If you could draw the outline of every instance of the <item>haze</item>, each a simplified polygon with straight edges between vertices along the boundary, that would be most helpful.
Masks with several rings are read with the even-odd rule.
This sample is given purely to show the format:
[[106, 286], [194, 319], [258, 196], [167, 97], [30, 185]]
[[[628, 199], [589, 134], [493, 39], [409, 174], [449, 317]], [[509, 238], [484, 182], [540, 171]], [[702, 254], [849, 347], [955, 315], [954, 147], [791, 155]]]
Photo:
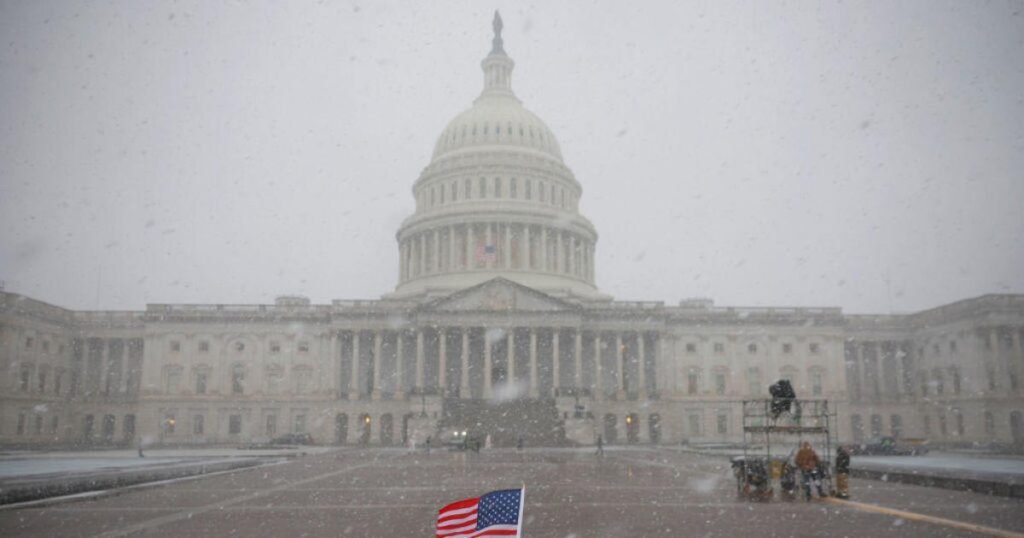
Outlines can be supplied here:
[[549, 124], [584, 191], [580, 210], [598, 227], [597, 278], [600, 289], [620, 299], [677, 301], [690, 296], [712, 297], [719, 305], [840, 306], [851, 312], [914, 311], [985, 293], [1024, 293], [1024, 2], [762, 3], [591, 2], [541, 3], [485, 2], [0, 2], [0, 277], [8, 290], [77, 309], [142, 309], [146, 303], [263, 303], [283, 293], [301, 293], [320, 303], [339, 298], [375, 298], [394, 289], [397, 279], [396, 228], [413, 210], [411, 187], [448, 119], [469, 106], [483, 86], [479, 62], [489, 51], [493, 10], [502, 9], [506, 50], [516, 63], [512, 86], [521, 101]]

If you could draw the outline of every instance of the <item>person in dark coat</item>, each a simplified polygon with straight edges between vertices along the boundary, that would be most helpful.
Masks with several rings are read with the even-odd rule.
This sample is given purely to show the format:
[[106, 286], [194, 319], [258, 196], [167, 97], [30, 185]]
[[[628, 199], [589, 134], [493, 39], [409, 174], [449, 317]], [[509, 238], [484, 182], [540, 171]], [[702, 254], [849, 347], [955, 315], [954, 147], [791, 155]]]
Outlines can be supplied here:
[[598, 435], [596, 443], [597, 448], [596, 455], [601, 456], [604, 454], [603, 445], [604, 444], [602, 435]]
[[845, 446], [838, 446], [837, 451], [835, 465], [836, 487], [836, 497], [844, 499], [850, 498], [849, 497], [850, 452]]

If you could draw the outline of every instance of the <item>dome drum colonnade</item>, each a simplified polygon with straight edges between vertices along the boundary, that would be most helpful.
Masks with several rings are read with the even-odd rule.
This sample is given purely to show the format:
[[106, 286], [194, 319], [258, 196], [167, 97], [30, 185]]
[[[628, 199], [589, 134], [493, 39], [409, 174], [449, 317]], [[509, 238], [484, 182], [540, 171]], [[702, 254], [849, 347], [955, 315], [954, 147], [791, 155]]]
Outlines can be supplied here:
[[553, 295], [587, 301], [608, 299], [596, 291], [594, 261], [597, 233], [591, 222], [577, 212], [582, 189], [562, 160], [560, 149], [552, 131], [535, 115], [524, 108], [511, 89], [510, 78], [514, 63], [502, 48], [500, 17], [496, 16], [493, 49], [483, 61], [484, 89], [471, 108], [455, 117], [443, 131], [436, 144], [431, 161], [412, 188], [417, 203], [415, 213], [404, 221], [397, 234], [400, 254], [399, 284], [392, 298], [422, 298], [439, 296], [501, 276]]

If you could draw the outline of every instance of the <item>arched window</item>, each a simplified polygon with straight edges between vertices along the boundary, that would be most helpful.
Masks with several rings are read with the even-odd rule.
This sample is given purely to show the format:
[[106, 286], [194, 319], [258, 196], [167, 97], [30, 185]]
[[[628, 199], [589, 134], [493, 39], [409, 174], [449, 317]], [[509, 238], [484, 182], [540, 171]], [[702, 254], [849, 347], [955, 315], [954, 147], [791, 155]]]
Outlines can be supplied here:
[[451, 196], [452, 201], [454, 202], [458, 201], [458, 195], [457, 182], [453, 181], [450, 186]]
[[465, 199], [468, 200], [472, 199], [472, 184], [471, 180], [467, 178], [464, 182], [465, 193]]
[[486, 178], [479, 178], [479, 198], [483, 199], [487, 197], [487, 191]]
[[524, 180], [525, 190], [525, 199], [528, 200], [532, 200], [532, 181], [528, 180]]
[[502, 198], [502, 183], [501, 178], [494, 178], [494, 198]]
[[509, 198], [514, 199], [518, 197], [517, 188], [517, 179], [511, 177], [509, 187]]
[[811, 391], [812, 395], [819, 396], [823, 394], [823, 383], [824, 373], [822, 368], [816, 366], [809, 368], [808, 372]]
[[293, 369], [294, 383], [294, 390], [297, 395], [307, 394], [313, 390], [313, 370], [308, 366], [298, 366]]

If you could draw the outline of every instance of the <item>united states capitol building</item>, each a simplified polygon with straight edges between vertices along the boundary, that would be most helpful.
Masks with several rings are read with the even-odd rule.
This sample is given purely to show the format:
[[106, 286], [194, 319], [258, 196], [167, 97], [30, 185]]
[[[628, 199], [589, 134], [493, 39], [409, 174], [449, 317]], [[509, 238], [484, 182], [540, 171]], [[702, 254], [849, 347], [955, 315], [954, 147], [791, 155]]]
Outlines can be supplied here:
[[930, 439], [934, 443], [1024, 443], [1024, 295], [986, 295], [907, 315], [847, 315], [839, 308], [749, 308], [720, 306], [702, 298], [675, 303], [622, 301], [601, 293], [595, 281], [596, 226], [577, 210], [584, 189], [564, 161], [555, 134], [514, 96], [511, 83], [514, 62], [505, 52], [497, 18], [492, 49], [482, 62], [485, 83], [479, 97], [440, 132], [431, 160], [412, 187], [417, 207], [397, 231], [399, 262], [397, 287], [382, 298], [314, 304], [302, 297], [284, 297], [265, 305], [149, 304], [141, 311], [72, 311], [13, 293], [0, 293], [0, 442], [9, 445], [151, 443], [186, 445], [259, 443], [287, 433], [310, 433], [316, 443], [398, 445], [460, 427], [491, 436], [500, 445], [522, 436], [535, 443], [627, 443], [734, 442], [742, 439], [740, 400], [767, 397], [770, 383], [789, 378], [801, 398], [827, 399], [838, 414], [838, 436], [845, 441], [887, 435]]

